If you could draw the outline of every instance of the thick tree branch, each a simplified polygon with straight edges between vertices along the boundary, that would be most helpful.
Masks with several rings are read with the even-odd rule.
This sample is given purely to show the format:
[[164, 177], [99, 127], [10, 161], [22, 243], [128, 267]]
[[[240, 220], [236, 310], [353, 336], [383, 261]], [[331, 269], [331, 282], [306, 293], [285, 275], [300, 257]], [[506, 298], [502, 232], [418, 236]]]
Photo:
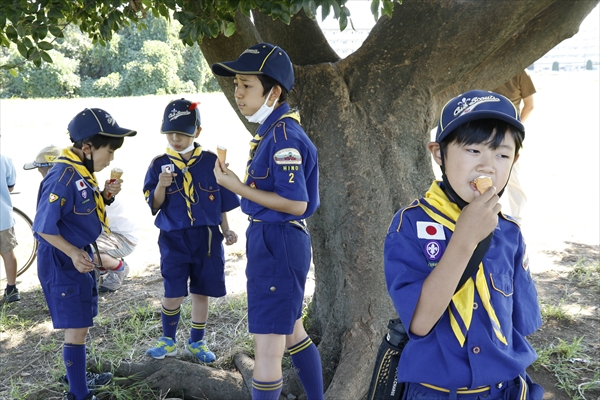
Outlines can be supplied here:
[[339, 61], [340, 57], [336, 53], [329, 44], [316, 20], [310, 19], [303, 10], [293, 16], [289, 25], [284, 24], [282, 21], [273, 19], [257, 11], [253, 11], [254, 21], [263, 41], [279, 45], [288, 53], [294, 65], [309, 65], [327, 62], [333, 63]]

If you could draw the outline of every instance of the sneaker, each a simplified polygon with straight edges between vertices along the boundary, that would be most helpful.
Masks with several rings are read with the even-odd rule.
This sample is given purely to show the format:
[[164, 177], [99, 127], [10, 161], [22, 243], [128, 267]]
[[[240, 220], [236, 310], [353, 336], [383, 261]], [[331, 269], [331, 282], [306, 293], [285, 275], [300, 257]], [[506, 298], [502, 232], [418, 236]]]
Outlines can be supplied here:
[[146, 355], [148, 355], [156, 359], [164, 359], [165, 356], [174, 356], [177, 354], [177, 350], [175, 341], [169, 337], [160, 337], [155, 347], [151, 348], [146, 351]]
[[[106, 385], [112, 380], [113, 374], [109, 372], [102, 373], [98, 374], [91, 372], [86, 372], [86, 378], [88, 389], [93, 390]], [[62, 383], [68, 385], [68, 379], [67, 375], [64, 375], [58, 380]]]
[[186, 347], [186, 351], [190, 354], [194, 355], [198, 360], [205, 363], [209, 363], [215, 361], [216, 357], [213, 352], [208, 349], [206, 340], [202, 340], [195, 342], [191, 342], [191, 339], [188, 339], [188, 343]]
[[123, 259], [123, 270], [118, 272], [113, 271], [109, 271], [106, 275], [103, 276], [103, 281], [99, 287], [99, 292], [114, 292], [121, 287], [123, 282], [127, 276], [129, 272], [129, 268], [127, 263]]
[[[64, 392], [63, 396], [63, 400], [75, 400], [75, 396], [71, 393]], [[89, 393], [86, 397], [81, 400], [98, 400], [96, 396], [91, 393]]]
[[16, 287], [9, 293], [8, 294], [5, 288], [4, 298], [4, 302], [7, 303], [13, 302], [21, 300], [21, 298], [18, 290]]

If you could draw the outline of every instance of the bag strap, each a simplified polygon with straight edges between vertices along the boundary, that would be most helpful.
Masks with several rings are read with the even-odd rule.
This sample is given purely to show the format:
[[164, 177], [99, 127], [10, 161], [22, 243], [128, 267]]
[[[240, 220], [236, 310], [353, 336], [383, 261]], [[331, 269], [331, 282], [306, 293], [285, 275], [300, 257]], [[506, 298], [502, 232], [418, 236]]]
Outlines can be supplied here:
[[474, 274], [482, 260], [490, 245], [493, 237], [493, 230], [486, 238], [479, 242], [474, 251], [460, 279], [455, 292], [456, 293], [473, 274]]

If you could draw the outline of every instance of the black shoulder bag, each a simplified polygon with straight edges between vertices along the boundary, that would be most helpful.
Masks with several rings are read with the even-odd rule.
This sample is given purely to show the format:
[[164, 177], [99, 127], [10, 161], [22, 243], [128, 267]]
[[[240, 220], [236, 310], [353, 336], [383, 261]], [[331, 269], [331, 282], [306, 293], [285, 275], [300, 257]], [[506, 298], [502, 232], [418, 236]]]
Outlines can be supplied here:
[[[398, 366], [401, 353], [409, 339], [405, 329], [399, 318], [388, 321], [388, 326], [389, 332], [383, 339], [378, 351], [368, 394], [366, 400], [397, 400], [401, 399], [405, 386], [405, 382], [398, 382]], [[462, 287], [467, 280], [474, 274], [482, 260], [490, 245], [493, 236], [493, 232], [478, 244], [466, 267], [456, 288], [455, 292]]]

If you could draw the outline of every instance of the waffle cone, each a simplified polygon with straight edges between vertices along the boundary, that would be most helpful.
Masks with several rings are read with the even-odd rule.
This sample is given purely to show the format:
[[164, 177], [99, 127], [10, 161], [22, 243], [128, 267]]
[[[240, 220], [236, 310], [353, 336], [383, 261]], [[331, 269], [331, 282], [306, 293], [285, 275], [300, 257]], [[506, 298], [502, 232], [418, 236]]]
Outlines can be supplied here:
[[220, 162], [223, 163], [226, 161], [226, 157], [227, 149], [222, 146], [217, 146], [217, 154]]
[[110, 176], [111, 180], [114, 179], [120, 179], [124, 171], [118, 168], [115, 168], [111, 170], [111, 172]]

